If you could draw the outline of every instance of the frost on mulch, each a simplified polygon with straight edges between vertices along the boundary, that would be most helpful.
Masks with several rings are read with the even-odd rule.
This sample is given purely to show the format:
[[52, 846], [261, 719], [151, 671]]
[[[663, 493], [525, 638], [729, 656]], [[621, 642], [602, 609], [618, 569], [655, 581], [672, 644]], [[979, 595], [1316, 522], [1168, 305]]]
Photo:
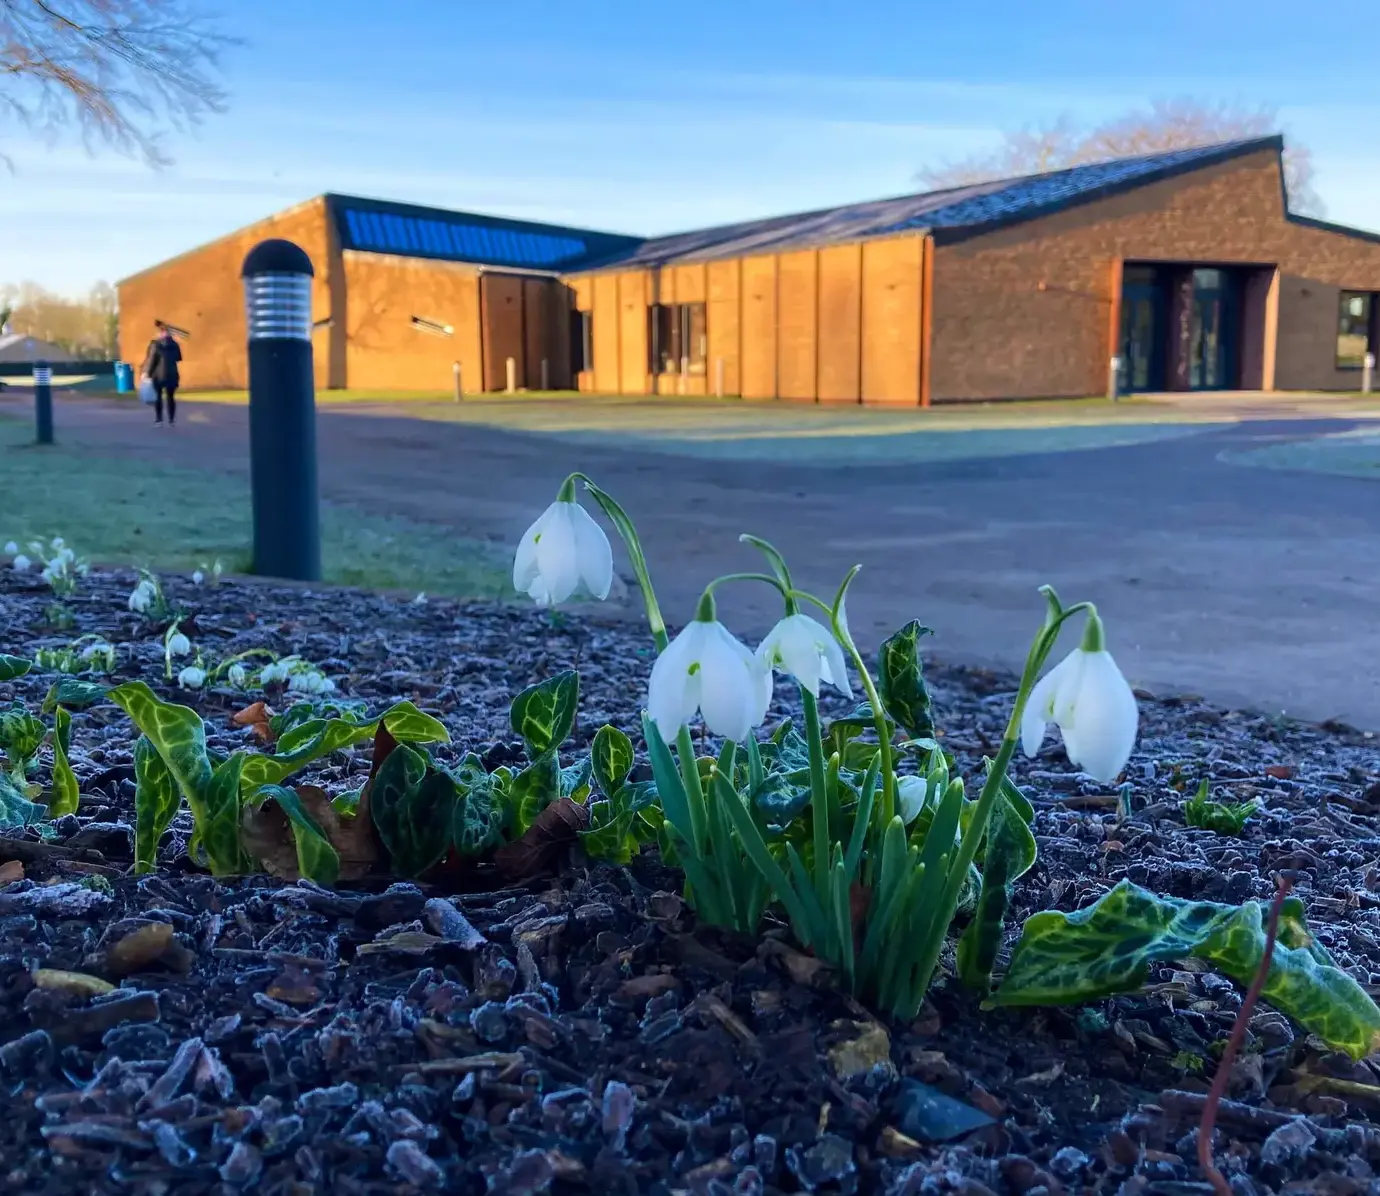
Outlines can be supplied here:
[[[259, 1193], [773, 1193], [1191, 1193], [1208, 1191], [1194, 1161], [1194, 1131], [1215, 1061], [1241, 999], [1236, 987], [1191, 963], [1160, 969], [1142, 993], [1078, 1008], [981, 1013], [967, 992], [944, 983], [914, 1025], [883, 1024], [835, 989], [779, 928], [752, 942], [698, 927], [678, 895], [679, 878], [646, 857], [623, 869], [572, 859], [559, 873], [510, 889], [483, 875], [464, 893], [383, 881], [338, 892], [258, 876], [222, 884], [186, 864], [187, 816], [165, 836], [158, 875], [131, 877], [132, 726], [108, 704], [74, 715], [72, 762], [81, 783], [81, 808], [49, 837], [0, 837], [0, 1190], [8, 1192]], [[1274, 872], [1292, 869], [1318, 939], [1364, 984], [1380, 983], [1379, 791], [1374, 741], [1346, 727], [1315, 728], [1145, 695], [1141, 741], [1119, 793], [1074, 774], [1052, 746], [1015, 774], [1038, 808], [1039, 865], [1019, 884], [1013, 929], [1032, 910], [1084, 906], [1123, 877], [1174, 896], [1231, 901], [1272, 896]], [[457, 753], [477, 749], [491, 767], [520, 755], [506, 720], [513, 693], [565, 666], [581, 670], [580, 746], [607, 720], [632, 733], [651, 654], [641, 629], [519, 609], [232, 584], [203, 590], [172, 584], [169, 595], [197, 613], [188, 633], [212, 657], [263, 646], [322, 664], [349, 697], [411, 700], [446, 721]], [[1260, 1008], [1219, 1120], [1218, 1158], [1241, 1192], [1380, 1192], [1380, 1076], [1302, 1038], [1284, 1017]], [[0, 650], [25, 653], [95, 631], [120, 645], [119, 680], [138, 677], [204, 713], [213, 748], [253, 747], [228, 721], [244, 695], [171, 693], [163, 680], [161, 640], [124, 608], [133, 576], [93, 576], [74, 603], [79, 625], [58, 637], [41, 628], [47, 592], [10, 573], [0, 580]], [[933, 666], [929, 676], [945, 740], [971, 777], [999, 738], [1014, 684], [1008, 676]], [[1264, 802], [1239, 839], [1185, 827], [1179, 805], [1206, 776], [1217, 798]], [[322, 761], [304, 778], [340, 790], [368, 771], [368, 749]], [[53, 678], [35, 674], [0, 689], [36, 707]]]

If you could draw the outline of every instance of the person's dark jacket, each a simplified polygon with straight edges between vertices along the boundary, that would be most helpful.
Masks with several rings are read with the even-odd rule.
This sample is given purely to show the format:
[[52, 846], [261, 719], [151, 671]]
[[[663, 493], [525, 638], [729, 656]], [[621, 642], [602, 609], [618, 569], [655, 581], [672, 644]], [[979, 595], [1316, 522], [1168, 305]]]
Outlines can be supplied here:
[[143, 367], [142, 373], [150, 378], [154, 383], [176, 387], [180, 382], [179, 365], [182, 356], [180, 347], [172, 337], [158, 337], [150, 343]]

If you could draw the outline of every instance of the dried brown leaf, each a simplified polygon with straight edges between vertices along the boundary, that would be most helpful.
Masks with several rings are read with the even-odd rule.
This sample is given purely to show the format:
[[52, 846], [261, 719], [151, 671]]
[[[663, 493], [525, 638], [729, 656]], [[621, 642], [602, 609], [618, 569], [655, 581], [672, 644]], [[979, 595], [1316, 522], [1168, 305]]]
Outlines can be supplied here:
[[[336, 851], [340, 860], [339, 881], [356, 880], [370, 873], [382, 857], [383, 849], [362, 793], [356, 815], [345, 816], [335, 809], [328, 794], [318, 786], [300, 785], [295, 790], [303, 806]], [[245, 849], [273, 875], [294, 880], [301, 877], [291, 819], [271, 798], [256, 807], [245, 806], [241, 820], [242, 839]]]
[[498, 849], [494, 854], [494, 860], [501, 874], [509, 881], [528, 879], [550, 869], [568, 849], [579, 842], [579, 833], [588, 827], [589, 815], [587, 808], [567, 797], [559, 799], [544, 809], [525, 833], [517, 840]]
[[277, 739], [270, 722], [273, 712], [262, 699], [232, 714], [230, 720], [231, 725], [238, 728], [249, 728], [262, 744], [271, 746]]

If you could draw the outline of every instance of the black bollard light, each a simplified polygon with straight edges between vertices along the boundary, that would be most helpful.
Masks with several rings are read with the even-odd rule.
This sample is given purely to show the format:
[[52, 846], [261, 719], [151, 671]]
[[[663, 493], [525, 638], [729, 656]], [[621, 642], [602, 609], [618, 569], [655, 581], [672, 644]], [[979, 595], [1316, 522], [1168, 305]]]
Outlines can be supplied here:
[[35, 362], [34, 371], [36, 438], [38, 444], [49, 445], [53, 444], [53, 421], [51, 388], [52, 372], [48, 362]]
[[270, 238], [249, 251], [242, 268], [247, 310], [254, 573], [300, 580], [319, 580], [321, 575], [311, 307], [312, 264], [306, 252], [290, 241]]

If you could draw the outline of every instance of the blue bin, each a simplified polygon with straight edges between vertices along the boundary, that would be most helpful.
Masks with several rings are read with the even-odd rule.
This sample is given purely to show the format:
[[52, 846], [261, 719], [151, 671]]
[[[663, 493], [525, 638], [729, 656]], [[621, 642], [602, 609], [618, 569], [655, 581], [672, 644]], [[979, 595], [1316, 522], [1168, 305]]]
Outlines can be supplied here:
[[130, 363], [116, 362], [114, 368], [116, 392], [120, 394], [131, 393], [134, 389], [133, 367]]

